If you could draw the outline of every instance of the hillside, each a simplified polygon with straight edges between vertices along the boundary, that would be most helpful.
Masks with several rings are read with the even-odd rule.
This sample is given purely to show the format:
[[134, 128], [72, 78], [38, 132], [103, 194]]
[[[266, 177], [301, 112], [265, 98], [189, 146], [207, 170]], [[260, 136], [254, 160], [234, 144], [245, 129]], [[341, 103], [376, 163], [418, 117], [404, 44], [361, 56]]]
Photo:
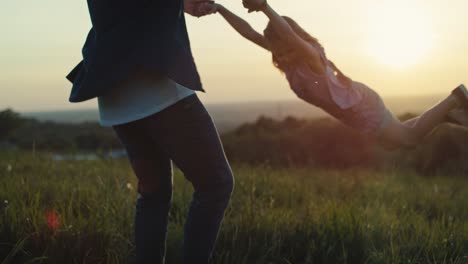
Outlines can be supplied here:
[[[207, 104], [207, 108], [213, 117], [221, 133], [231, 130], [246, 122], [252, 122], [256, 120], [261, 116], [267, 116], [276, 119], [282, 119], [288, 116], [292, 116], [298, 118], [313, 118], [322, 117], [326, 115], [323, 111], [304, 102], [298, 99], [289, 101], [244, 102], [217, 104]], [[97, 109], [88, 109], [86, 110], [64, 111], [32, 112], [23, 112], [22, 115], [35, 118], [41, 121], [53, 121], [63, 123], [80, 123], [86, 121], [97, 121], [99, 117]], [[387, 106], [391, 109], [398, 115], [408, 112], [416, 113], [421, 112], [435, 103], [442, 97], [438, 95], [429, 95], [427, 96], [389, 97], [385, 99]]]

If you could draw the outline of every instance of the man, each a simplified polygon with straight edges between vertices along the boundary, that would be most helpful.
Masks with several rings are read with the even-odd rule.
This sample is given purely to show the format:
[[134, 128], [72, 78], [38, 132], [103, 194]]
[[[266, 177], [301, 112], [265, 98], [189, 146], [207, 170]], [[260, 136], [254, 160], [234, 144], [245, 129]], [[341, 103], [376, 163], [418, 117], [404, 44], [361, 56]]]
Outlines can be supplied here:
[[216, 130], [211, 118], [193, 90], [203, 90], [191, 52], [183, 11], [195, 16], [202, 16], [214, 12], [214, 7], [208, 0], [87, 0], [93, 26], [83, 47], [83, 61], [66, 77], [74, 83], [69, 101], [79, 102], [98, 97], [101, 125], [112, 126], [126, 150], [133, 169], [138, 179], [138, 195], [135, 218], [136, 263], [164, 263], [169, 208], [172, 195], [172, 165], [174, 161], [194, 187], [194, 191], [185, 226], [183, 255], [184, 263], [207, 263], [211, 255], [222, 219], [233, 189], [233, 177]]

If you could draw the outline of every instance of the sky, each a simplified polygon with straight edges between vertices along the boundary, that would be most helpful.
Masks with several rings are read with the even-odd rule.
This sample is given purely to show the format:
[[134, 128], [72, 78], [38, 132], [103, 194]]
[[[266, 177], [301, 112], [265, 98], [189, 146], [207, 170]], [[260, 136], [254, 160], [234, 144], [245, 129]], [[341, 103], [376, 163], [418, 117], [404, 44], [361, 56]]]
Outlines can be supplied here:
[[[342, 71], [353, 79], [367, 84], [383, 96], [391, 96], [447, 94], [460, 83], [468, 83], [468, 20], [466, 16], [468, 0], [359, 0], [348, 1], [336, 0], [321, 1], [309, 0], [269, 0], [269, 4], [281, 14], [291, 16], [305, 29], [320, 40], [328, 55]], [[0, 12], [0, 110], [9, 107], [19, 111], [67, 110], [97, 108], [97, 103], [95, 99], [82, 103], [68, 103], [71, 85], [64, 77], [81, 59], [81, 49], [88, 31], [91, 26], [86, 1], [70, 0], [2, 0]], [[207, 93], [199, 95], [205, 103], [242, 102], [280, 100], [297, 100], [283, 75], [272, 66], [270, 54], [239, 36], [223, 19], [218, 13], [204, 18], [187, 17], [193, 53]], [[224, 5], [250, 22], [260, 33], [268, 22], [262, 13], [248, 14], [243, 8], [240, 0], [218, 0]]]

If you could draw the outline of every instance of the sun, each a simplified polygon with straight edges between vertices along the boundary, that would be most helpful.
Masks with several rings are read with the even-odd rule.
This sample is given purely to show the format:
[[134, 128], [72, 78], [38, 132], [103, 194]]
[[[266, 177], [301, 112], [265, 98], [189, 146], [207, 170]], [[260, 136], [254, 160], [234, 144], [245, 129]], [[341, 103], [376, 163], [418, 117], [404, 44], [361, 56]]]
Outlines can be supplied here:
[[431, 29], [430, 17], [421, 2], [404, 0], [395, 0], [376, 3], [368, 9], [368, 16], [367, 25], [369, 25], [369, 35], [366, 48], [369, 55], [384, 64], [393, 67], [400, 68], [407, 67], [422, 62], [429, 54], [433, 44], [433, 36]]

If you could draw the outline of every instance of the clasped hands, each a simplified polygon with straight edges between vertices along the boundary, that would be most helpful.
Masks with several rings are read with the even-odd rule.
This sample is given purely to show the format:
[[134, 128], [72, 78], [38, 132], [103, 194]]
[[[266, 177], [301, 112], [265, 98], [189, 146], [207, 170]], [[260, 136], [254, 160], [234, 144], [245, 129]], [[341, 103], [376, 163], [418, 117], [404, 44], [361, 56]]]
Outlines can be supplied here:
[[266, 6], [267, 2], [266, 0], [243, 0], [243, 6], [247, 9], [249, 13], [253, 12], [257, 12], [261, 10], [262, 10], [262, 8]]
[[[215, 13], [217, 12], [217, 6], [214, 1], [210, 0], [184, 0], [185, 8], [185, 12], [191, 15], [196, 17], [200, 17]], [[244, 7], [248, 9], [249, 13], [252, 12], [261, 10], [261, 8], [265, 6], [267, 0], [242, 0]]]

